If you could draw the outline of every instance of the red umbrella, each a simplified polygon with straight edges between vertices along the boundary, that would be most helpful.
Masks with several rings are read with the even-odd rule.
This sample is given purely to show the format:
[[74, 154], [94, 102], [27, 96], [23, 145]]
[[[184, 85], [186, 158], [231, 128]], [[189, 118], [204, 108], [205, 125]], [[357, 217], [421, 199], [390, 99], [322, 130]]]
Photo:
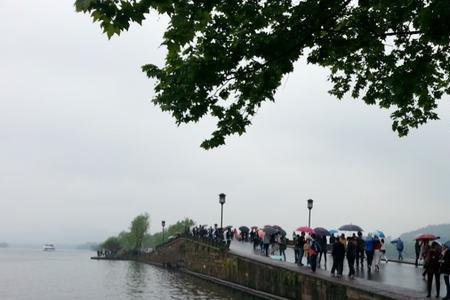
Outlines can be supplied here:
[[295, 231], [299, 232], [303, 232], [311, 234], [315, 233], [314, 229], [310, 227], [306, 226], [302, 226], [298, 227]]
[[415, 237], [415, 240], [435, 240], [440, 238], [432, 234], [428, 233], [422, 233], [424, 234], [420, 234]]

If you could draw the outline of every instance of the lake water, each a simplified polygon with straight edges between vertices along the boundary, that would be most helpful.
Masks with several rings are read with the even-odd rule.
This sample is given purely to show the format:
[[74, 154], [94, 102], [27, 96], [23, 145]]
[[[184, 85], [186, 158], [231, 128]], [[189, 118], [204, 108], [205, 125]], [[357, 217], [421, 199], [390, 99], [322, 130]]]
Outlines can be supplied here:
[[89, 259], [95, 252], [79, 250], [58, 250], [54, 252], [45, 252], [40, 249], [23, 249], [8, 248], [0, 250], [0, 300], [15, 300], [30, 299], [34, 300], [69, 299], [157, 299], [210, 299], [215, 300], [230, 299], [258, 299], [238, 292], [185, 275], [140, 263], [123, 261], [97, 261]]

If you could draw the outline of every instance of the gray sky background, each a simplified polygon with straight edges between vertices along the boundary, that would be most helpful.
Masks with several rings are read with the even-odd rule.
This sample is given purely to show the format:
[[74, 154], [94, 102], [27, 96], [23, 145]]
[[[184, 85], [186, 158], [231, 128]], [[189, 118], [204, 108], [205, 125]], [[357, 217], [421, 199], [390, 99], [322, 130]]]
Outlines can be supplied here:
[[207, 225], [220, 221], [220, 208], [217, 194], [227, 193], [224, 215], [225, 224], [250, 225], [279, 224], [289, 231], [307, 223], [306, 199], [315, 199], [311, 225], [332, 228], [351, 222], [369, 230], [380, 229], [393, 236], [428, 224], [449, 223], [450, 196], [450, 108], [448, 95], [443, 99], [439, 111], [442, 120], [429, 123], [401, 140], [392, 132], [389, 112], [348, 98], [339, 101], [328, 94], [327, 70], [299, 62], [277, 93], [276, 103], [264, 103], [245, 136], [228, 138], [226, 146], [210, 151], [203, 151], [198, 145], [214, 128], [213, 120], [177, 127], [170, 115], [151, 104], [153, 84], [139, 69], [145, 63], [163, 64], [164, 48], [159, 47], [166, 20], [154, 14], [141, 26], [135, 25], [126, 33], [109, 41], [87, 15], [74, 13], [73, 0], [18, 1], [1, 0], [0, 8], [0, 240], [15, 243], [76, 243], [101, 240], [128, 227], [132, 217], [147, 210], [152, 217], [151, 232], [160, 230], [160, 220], [165, 219], [169, 224], [187, 216]]

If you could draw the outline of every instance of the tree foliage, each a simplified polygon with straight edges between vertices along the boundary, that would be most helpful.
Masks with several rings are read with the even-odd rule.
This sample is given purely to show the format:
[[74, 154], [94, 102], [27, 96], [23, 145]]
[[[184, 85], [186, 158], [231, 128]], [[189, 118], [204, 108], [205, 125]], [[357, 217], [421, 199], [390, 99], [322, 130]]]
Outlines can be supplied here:
[[[194, 225], [195, 223], [192, 219], [188, 218], [183, 219], [185, 220], [178, 221], [174, 224], [168, 226], [165, 231], [164, 238], [164, 242], [169, 237], [184, 232], [186, 227], [190, 227]], [[155, 234], [149, 235], [146, 236], [144, 242], [144, 247], [154, 247], [159, 244], [163, 242], [163, 239], [162, 232], [156, 232]]]
[[112, 253], [116, 253], [122, 249], [122, 246], [118, 238], [116, 237], [110, 237], [102, 243], [100, 247], [107, 250], [111, 251]]
[[76, 10], [90, 13], [94, 21], [98, 21], [108, 37], [128, 29], [132, 21], [141, 24], [151, 9], [170, 17], [170, 22], [165, 32], [163, 43], [168, 49], [164, 67], [149, 64], [142, 67], [149, 77], [156, 79], [154, 103], [172, 114], [178, 124], [197, 121], [208, 114], [217, 119], [217, 128], [201, 146], [208, 149], [223, 144], [226, 137], [232, 134], [243, 134], [251, 122], [252, 117], [264, 101], [272, 101], [284, 75], [293, 71], [293, 65], [302, 55], [306, 55], [309, 63], [327, 67], [330, 71], [329, 79], [334, 86], [329, 92], [341, 99], [348, 92], [352, 97], [361, 99], [368, 104], [392, 109], [393, 129], [401, 136], [407, 135], [410, 128], [415, 128], [429, 120], [439, 119], [436, 113], [437, 100], [450, 91], [449, 81], [450, 71], [449, 39], [450, 35], [450, 0], [361, 0], [357, 1], [301, 0], [94, 0], [76, 0]]
[[130, 241], [132, 246], [132, 250], [138, 250], [142, 248], [142, 244], [146, 233], [149, 228], [149, 215], [146, 213], [136, 216], [131, 223], [129, 235]]

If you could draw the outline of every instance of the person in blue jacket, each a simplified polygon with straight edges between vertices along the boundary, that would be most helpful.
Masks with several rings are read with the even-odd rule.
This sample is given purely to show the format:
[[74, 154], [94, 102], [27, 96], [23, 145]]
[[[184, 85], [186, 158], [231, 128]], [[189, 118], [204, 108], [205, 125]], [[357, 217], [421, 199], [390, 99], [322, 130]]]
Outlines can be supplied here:
[[396, 248], [398, 252], [398, 260], [403, 260], [403, 258], [402, 253], [404, 249], [404, 244], [403, 242], [399, 237], [396, 243]]
[[368, 237], [364, 240], [364, 247], [366, 254], [367, 261], [368, 271], [371, 271], [371, 268], [374, 255], [374, 239], [373, 239], [371, 234], [369, 233]]

